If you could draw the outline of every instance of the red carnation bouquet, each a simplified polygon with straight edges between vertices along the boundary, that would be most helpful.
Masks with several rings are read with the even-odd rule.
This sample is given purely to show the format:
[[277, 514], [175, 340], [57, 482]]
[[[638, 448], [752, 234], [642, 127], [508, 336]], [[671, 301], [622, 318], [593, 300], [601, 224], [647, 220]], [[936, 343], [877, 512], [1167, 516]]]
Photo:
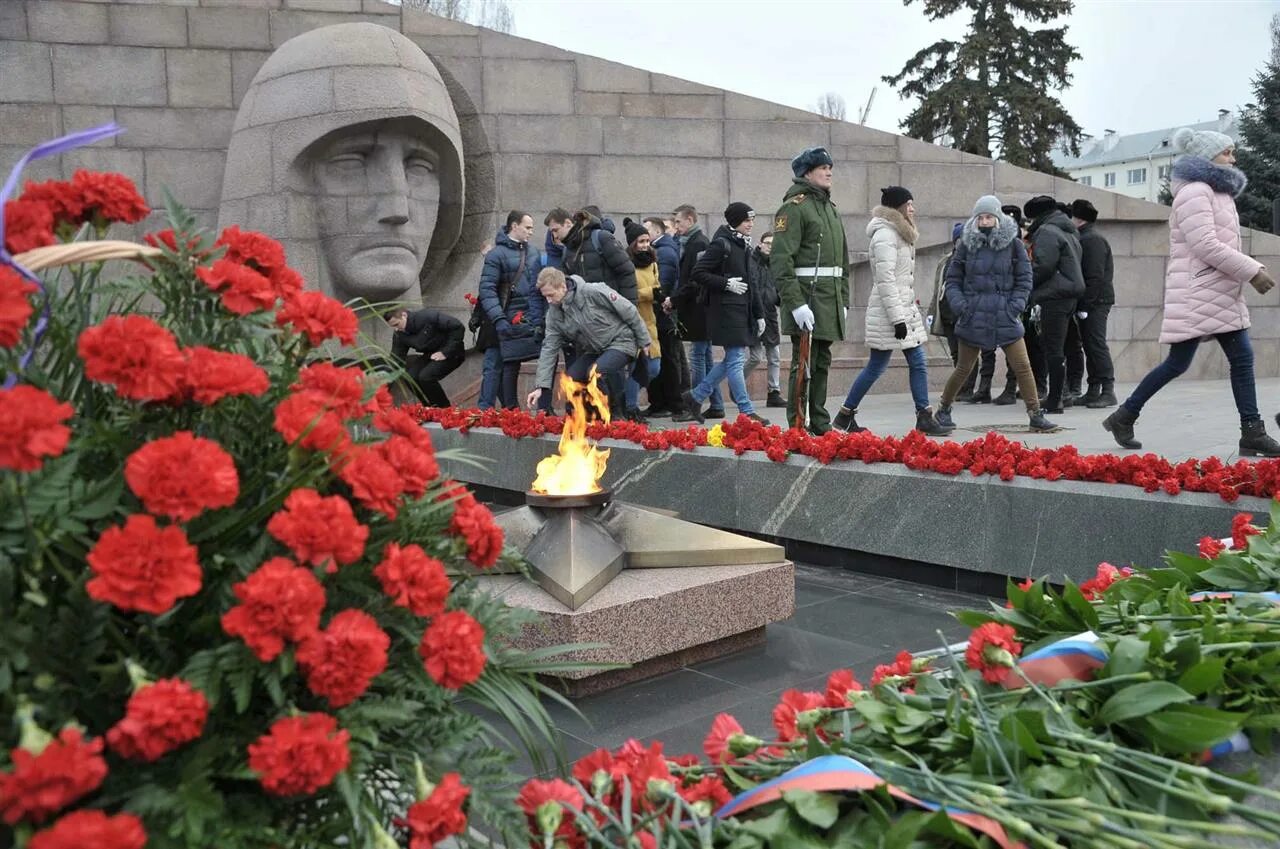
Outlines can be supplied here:
[[150, 212], [134, 185], [122, 175], [78, 172], [72, 180], [34, 184], [5, 204], [0, 273], [0, 363], [9, 379], [0, 394], [0, 714], [16, 720], [0, 724], [0, 817], [21, 846], [188, 847], [432, 844], [480, 819], [509, 836], [524, 825], [519, 808], [502, 802], [516, 778], [503, 772], [515, 756], [492, 746], [488, 719], [456, 707], [461, 697], [552, 745], [555, 729], [538, 706], [538, 675], [560, 669], [554, 659], [529, 657], [509, 646], [520, 624], [510, 610], [477, 592], [471, 577], [503, 558], [503, 537], [489, 510], [460, 485], [441, 478], [430, 438], [419, 422], [394, 406], [385, 379], [325, 356], [326, 345], [355, 343], [359, 317], [345, 305], [305, 287], [279, 242], [239, 227], [205, 234], [183, 210], [172, 207], [140, 244], [98, 242], [113, 222], [136, 223]]

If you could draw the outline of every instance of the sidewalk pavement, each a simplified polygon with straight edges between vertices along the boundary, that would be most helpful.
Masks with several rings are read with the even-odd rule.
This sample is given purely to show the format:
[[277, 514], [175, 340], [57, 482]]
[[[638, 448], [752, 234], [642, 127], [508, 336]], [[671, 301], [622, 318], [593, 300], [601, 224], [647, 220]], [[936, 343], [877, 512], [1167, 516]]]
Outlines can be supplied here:
[[[1154, 453], [1173, 461], [1214, 456], [1229, 462], [1238, 459], [1239, 421], [1228, 380], [1177, 380], [1168, 385], [1148, 403], [1136, 425], [1136, 437], [1144, 444], [1140, 453]], [[986, 404], [954, 404], [952, 414], [958, 429], [948, 438], [964, 442], [996, 429], [1033, 447], [1056, 448], [1072, 444], [1083, 454], [1124, 453], [1100, 422], [1115, 409], [1072, 408], [1050, 418], [1062, 428], [1046, 435], [1027, 432], [1025, 408], [1020, 401], [1011, 407]], [[867, 395], [857, 414], [857, 423], [880, 435], [903, 436], [915, 426], [915, 410], [909, 393]], [[1270, 378], [1257, 381], [1258, 406], [1269, 433], [1280, 440], [1280, 430], [1274, 417], [1280, 409], [1280, 378]], [[785, 409], [766, 408], [761, 400], [756, 401], [756, 412], [774, 424], [785, 425]], [[844, 394], [828, 398], [827, 409], [834, 416], [844, 399]], [[656, 429], [672, 427], [671, 418], [650, 419], [649, 426]], [[1134, 384], [1116, 384], [1116, 396], [1123, 401]], [[728, 420], [736, 418], [737, 410], [730, 402], [727, 407]], [[935, 392], [930, 401], [936, 406], [938, 398]], [[713, 426], [717, 420], [707, 419], [706, 426]]]

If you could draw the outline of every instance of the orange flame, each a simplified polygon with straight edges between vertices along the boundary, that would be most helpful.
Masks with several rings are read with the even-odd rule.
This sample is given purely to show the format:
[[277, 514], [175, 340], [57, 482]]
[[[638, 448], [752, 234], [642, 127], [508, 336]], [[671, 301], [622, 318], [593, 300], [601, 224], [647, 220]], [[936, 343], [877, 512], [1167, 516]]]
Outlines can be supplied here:
[[605, 471], [610, 449], [599, 449], [585, 437], [588, 404], [605, 423], [610, 422], [609, 400], [598, 387], [599, 375], [593, 365], [587, 384], [579, 383], [566, 375], [561, 374], [560, 385], [570, 407], [559, 443], [559, 453], [548, 457], [539, 462], [532, 490], [537, 493], [555, 495], [584, 495], [602, 491], [599, 482]]

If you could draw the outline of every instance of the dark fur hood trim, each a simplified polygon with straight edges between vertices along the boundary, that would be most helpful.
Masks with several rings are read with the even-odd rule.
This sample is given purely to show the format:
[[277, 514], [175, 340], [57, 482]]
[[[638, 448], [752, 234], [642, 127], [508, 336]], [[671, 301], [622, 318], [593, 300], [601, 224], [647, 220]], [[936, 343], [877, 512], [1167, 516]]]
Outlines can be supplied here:
[[1171, 173], [1171, 183], [1186, 183], [1199, 182], [1207, 184], [1214, 191], [1237, 197], [1242, 193], [1247, 185], [1247, 176], [1236, 167], [1215, 164], [1204, 157], [1185, 155], [1174, 161]]

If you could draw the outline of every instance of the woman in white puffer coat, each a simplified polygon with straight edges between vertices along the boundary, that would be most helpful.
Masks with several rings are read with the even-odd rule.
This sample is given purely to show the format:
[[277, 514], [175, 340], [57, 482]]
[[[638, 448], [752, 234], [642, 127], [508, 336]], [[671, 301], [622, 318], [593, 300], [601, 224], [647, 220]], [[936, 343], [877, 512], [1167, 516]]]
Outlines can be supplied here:
[[866, 342], [870, 350], [869, 360], [851, 386], [845, 402], [833, 420], [834, 429], [849, 432], [861, 431], [855, 416], [862, 399], [885, 371], [894, 351], [902, 351], [909, 366], [909, 382], [916, 410], [916, 428], [929, 435], [941, 435], [951, 432], [938, 424], [929, 405], [925, 346], [927, 333], [914, 290], [915, 244], [918, 238], [913, 197], [909, 190], [898, 185], [882, 189], [881, 204], [874, 209], [867, 230], [870, 241], [869, 252], [873, 283], [866, 314]]

